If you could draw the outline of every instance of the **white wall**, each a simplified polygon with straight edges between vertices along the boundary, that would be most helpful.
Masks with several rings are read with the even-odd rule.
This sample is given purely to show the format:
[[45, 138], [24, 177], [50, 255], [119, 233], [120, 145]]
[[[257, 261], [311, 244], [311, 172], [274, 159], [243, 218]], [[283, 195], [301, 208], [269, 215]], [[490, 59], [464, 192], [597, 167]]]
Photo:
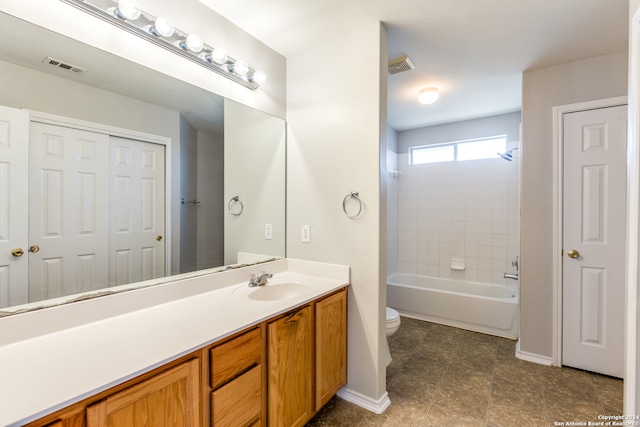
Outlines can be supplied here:
[[629, 0], [630, 39], [629, 48], [629, 105], [628, 188], [627, 226], [628, 238], [626, 280], [627, 278], [626, 336], [625, 363], [624, 414], [631, 415], [637, 414], [640, 407], [640, 361], [637, 356], [640, 352], [640, 329], [638, 325], [638, 273], [640, 246], [640, 240], [638, 234], [638, 213], [640, 209], [640, 197], [638, 190], [638, 177], [640, 173], [640, 160], [639, 156], [640, 142], [640, 80], [638, 76], [640, 68], [640, 40], [636, 15], [640, 10], [640, 0]]
[[524, 352], [548, 358], [552, 358], [553, 331], [552, 316], [553, 213], [553, 189], [552, 174], [553, 150], [552, 107], [561, 105], [625, 95], [627, 94], [627, 52], [620, 52], [557, 65], [550, 67], [527, 71], [523, 75], [522, 142], [521, 156], [522, 160], [521, 271], [520, 276], [521, 298], [521, 326], [520, 349]]
[[399, 171], [397, 148], [398, 144], [398, 132], [389, 126], [387, 129], [387, 184], [387, 275], [397, 271], [398, 253], [398, 185], [400, 177], [397, 173], [394, 177], [394, 172]]
[[225, 210], [224, 189], [224, 133], [221, 128], [217, 134], [198, 132], [197, 144], [198, 148], [197, 177], [198, 186], [196, 198], [200, 204], [194, 207], [197, 214], [197, 270], [224, 265], [224, 214]]
[[[386, 397], [384, 348], [386, 289], [385, 283], [386, 223], [386, 29], [379, 23], [372, 23], [350, 33], [334, 38], [329, 38], [321, 45], [312, 47], [287, 60], [287, 112], [288, 134], [287, 189], [287, 253], [289, 257], [351, 266], [351, 285], [349, 295], [349, 380], [347, 388], [371, 401], [378, 401]], [[348, 219], [342, 211], [343, 198], [352, 191], [359, 191], [364, 206], [362, 215], [356, 219]], [[300, 229], [303, 224], [311, 225], [311, 243], [300, 243]]]
[[[280, 119], [232, 101], [225, 100], [224, 127], [224, 203], [221, 207], [224, 211], [224, 264], [233, 264], [246, 261], [237, 259], [238, 252], [246, 252], [267, 257], [285, 257], [285, 209], [286, 129], [284, 121]], [[228, 209], [228, 202], [235, 196], [240, 197], [240, 203], [230, 206], [235, 214], [242, 210], [241, 215], [233, 215]], [[272, 239], [265, 239], [265, 224], [272, 224]]]
[[[180, 191], [179, 198], [187, 200], [197, 199], [198, 185], [198, 154], [197, 131], [181, 114], [180, 129]], [[198, 236], [197, 211], [194, 205], [188, 204], [180, 204], [180, 238], [179, 273], [195, 271], [197, 262], [197, 246], [196, 244]]]

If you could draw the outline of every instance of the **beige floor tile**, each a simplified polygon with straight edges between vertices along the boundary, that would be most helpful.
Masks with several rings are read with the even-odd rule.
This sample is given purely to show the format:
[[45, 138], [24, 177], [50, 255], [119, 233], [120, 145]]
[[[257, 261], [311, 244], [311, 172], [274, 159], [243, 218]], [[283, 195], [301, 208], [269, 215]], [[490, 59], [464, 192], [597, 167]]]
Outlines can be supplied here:
[[481, 427], [485, 425], [483, 420], [453, 412], [449, 409], [435, 405], [433, 405], [427, 414], [423, 427], [441, 427], [445, 426], [450, 427]]
[[621, 379], [595, 374], [590, 374], [592, 379], [594, 388], [597, 398], [602, 405], [608, 410], [607, 413], [611, 411], [617, 411], [611, 414], [622, 414], [623, 408], [623, 388]]
[[336, 396], [331, 399], [312, 420], [305, 424], [310, 427], [326, 426], [329, 427], [357, 427], [365, 416], [371, 412], [343, 400]]
[[387, 371], [387, 391], [392, 404], [383, 414], [377, 415], [335, 397], [309, 422], [308, 426], [356, 427], [365, 426], [428, 427], [438, 426], [465, 427], [554, 426], [554, 421], [597, 421], [597, 415], [622, 413], [622, 380], [569, 368], [548, 367], [515, 358], [515, 341], [403, 317], [400, 329], [389, 341], [393, 360]]
[[548, 369], [541, 371], [540, 380], [546, 396], [549, 392], [555, 396], [560, 396], [573, 398], [581, 400], [596, 401], [596, 395], [592, 380], [588, 372], [570, 368], [548, 367]]
[[408, 426], [421, 426], [428, 412], [430, 405], [413, 399], [401, 398], [403, 399], [393, 399], [391, 404], [383, 414], [369, 414], [365, 416], [359, 426], [383, 426], [387, 427]]
[[544, 425], [544, 413], [542, 407], [537, 408], [527, 405], [518, 405], [516, 406], [495, 400], [490, 400], [487, 411], [487, 426], [496, 427], [506, 427], [521, 426], [538, 427]]

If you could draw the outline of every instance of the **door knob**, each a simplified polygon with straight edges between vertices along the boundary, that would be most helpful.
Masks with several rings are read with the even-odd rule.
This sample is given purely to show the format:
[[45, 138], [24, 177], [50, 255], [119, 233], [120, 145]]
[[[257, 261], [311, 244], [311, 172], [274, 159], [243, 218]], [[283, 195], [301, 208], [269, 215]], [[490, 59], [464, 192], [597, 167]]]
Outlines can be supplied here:
[[575, 259], [579, 257], [580, 254], [579, 253], [577, 250], [569, 250], [567, 254], [569, 258]]
[[11, 254], [15, 257], [20, 257], [24, 254], [24, 250], [21, 248], [14, 248], [11, 252]]
[[37, 253], [39, 250], [39, 246], [36, 245], [32, 245], [31, 247], [30, 245], [29, 252], [33, 253]]
[[163, 237], [159, 235], [156, 237], [157, 242], [158, 241], [162, 241]]

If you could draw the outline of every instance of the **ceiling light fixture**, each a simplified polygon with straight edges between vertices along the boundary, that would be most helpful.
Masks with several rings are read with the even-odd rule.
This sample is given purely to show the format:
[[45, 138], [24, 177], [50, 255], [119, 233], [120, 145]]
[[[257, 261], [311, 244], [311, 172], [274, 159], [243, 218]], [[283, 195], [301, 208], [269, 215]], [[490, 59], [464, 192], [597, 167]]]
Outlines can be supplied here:
[[140, 8], [138, 4], [135, 0], [119, 0], [117, 7], [114, 7], [107, 9], [111, 12], [117, 17], [124, 20], [134, 20], [139, 18], [141, 14]]
[[158, 37], [170, 37], [174, 34], [175, 28], [169, 19], [165, 17], [158, 17], [155, 21], [154, 25], [148, 27], [148, 31], [152, 34]]
[[201, 37], [195, 34], [186, 33], [174, 27], [170, 20], [165, 17], [156, 18], [141, 10], [136, 0], [117, 0], [117, 6], [113, 6], [115, 0], [60, 0], [66, 3], [146, 40], [152, 43], [200, 65], [250, 89], [256, 89], [267, 80], [264, 71], [252, 69], [244, 60], [237, 60], [229, 56], [225, 50], [218, 47], [214, 48], [207, 45]]
[[438, 89], [433, 87], [423, 88], [425, 89], [420, 90], [418, 97], [418, 101], [423, 104], [431, 104], [435, 102], [439, 98], [439, 94]]

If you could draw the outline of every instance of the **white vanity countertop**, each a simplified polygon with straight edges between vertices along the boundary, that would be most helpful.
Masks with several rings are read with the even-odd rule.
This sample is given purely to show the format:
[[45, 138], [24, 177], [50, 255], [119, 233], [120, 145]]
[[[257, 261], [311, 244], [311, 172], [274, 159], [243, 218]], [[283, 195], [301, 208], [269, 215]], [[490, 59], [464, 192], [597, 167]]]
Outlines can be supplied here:
[[[0, 320], [0, 426], [22, 425], [128, 380], [234, 333], [343, 287], [349, 283], [349, 267], [288, 259], [210, 275], [200, 276], [160, 285], [8, 317]], [[248, 286], [248, 275], [262, 270], [274, 273], [273, 280], [284, 279], [312, 284], [312, 290], [301, 295], [276, 301], [258, 301], [247, 298], [245, 289], [234, 290]]]

